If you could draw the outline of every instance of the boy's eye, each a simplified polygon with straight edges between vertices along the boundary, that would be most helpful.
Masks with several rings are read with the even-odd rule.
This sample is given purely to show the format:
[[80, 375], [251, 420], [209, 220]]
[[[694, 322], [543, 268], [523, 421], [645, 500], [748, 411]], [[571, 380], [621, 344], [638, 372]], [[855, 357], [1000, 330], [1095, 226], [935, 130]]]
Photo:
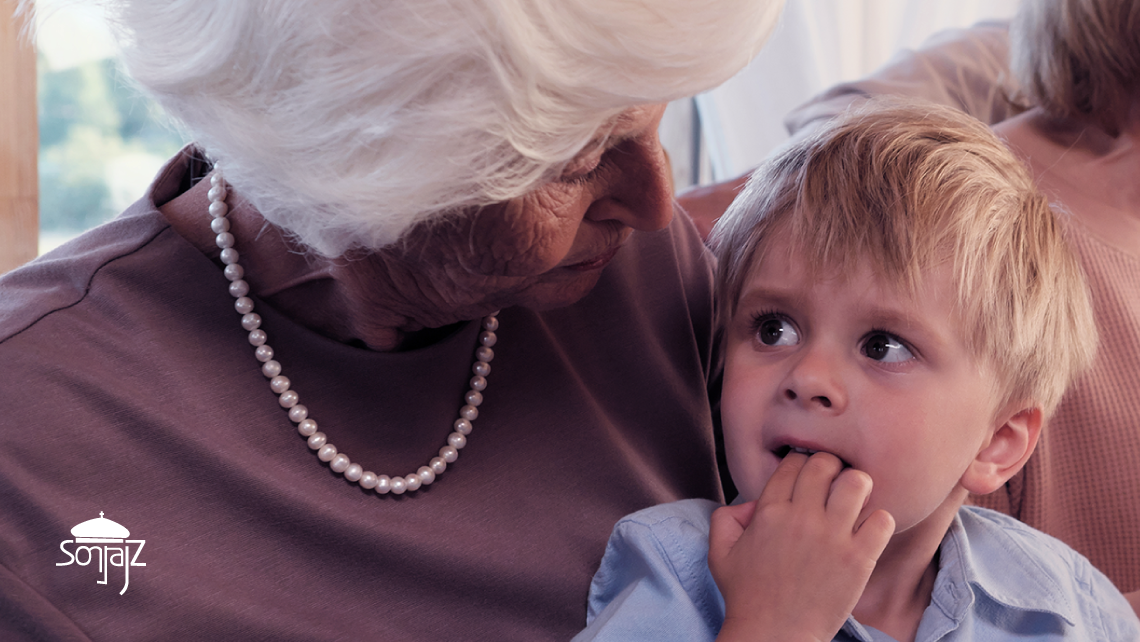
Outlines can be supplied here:
[[785, 346], [794, 345], [799, 342], [798, 332], [790, 322], [779, 317], [769, 315], [758, 319], [755, 324], [757, 339], [766, 346]]
[[883, 332], [875, 332], [868, 337], [863, 346], [863, 353], [868, 357], [881, 362], [895, 363], [907, 361], [914, 358], [913, 354], [898, 338]]

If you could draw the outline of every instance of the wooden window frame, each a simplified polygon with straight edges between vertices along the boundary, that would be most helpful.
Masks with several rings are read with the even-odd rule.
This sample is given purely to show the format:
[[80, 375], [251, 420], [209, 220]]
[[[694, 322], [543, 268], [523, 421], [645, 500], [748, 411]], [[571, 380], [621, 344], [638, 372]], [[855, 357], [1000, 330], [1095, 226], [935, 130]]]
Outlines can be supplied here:
[[0, 274], [37, 257], [38, 251], [38, 132], [36, 82], [36, 54], [29, 40], [22, 35], [23, 19], [15, 16], [16, 0], [0, 0]]

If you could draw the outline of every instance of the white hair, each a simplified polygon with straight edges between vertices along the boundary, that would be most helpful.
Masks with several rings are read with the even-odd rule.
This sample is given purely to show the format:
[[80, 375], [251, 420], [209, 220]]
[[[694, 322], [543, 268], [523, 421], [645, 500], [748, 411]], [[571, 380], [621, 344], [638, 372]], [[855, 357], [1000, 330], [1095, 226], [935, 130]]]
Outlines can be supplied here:
[[784, 0], [195, 0], [95, 0], [107, 5], [116, 25], [127, 71], [223, 166], [227, 179], [266, 216], [321, 254], [334, 257], [356, 247], [377, 248], [390, 244], [415, 223], [451, 212], [519, 197], [545, 182], [596, 137], [605, 123], [630, 106], [666, 102], [721, 84], [749, 62], [773, 28]]

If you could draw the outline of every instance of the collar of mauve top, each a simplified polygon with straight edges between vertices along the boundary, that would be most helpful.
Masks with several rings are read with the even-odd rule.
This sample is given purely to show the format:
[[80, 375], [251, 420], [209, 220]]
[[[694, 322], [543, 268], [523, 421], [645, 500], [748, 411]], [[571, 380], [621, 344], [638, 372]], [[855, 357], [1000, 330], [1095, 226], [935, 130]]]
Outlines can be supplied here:
[[254, 312], [254, 301], [249, 297], [250, 287], [244, 279], [244, 270], [238, 262], [240, 254], [234, 249], [235, 237], [231, 232], [226, 201], [227, 186], [219, 169], [215, 168], [210, 178], [209, 202], [210, 226], [215, 234], [231, 295], [235, 298], [235, 309], [241, 315], [241, 325], [249, 334], [249, 341], [273, 392], [278, 395], [278, 401], [321, 462], [327, 462], [330, 469], [366, 489], [373, 489], [379, 494], [403, 494], [433, 483], [457, 458], [473, 428], [487, 383], [498, 327], [497, 312], [483, 318], [472, 368], [473, 376], [447, 442], [429, 462], [411, 474], [391, 476], [375, 473], [354, 462], [329, 441], [327, 435], [319, 430], [307, 407], [301, 404], [298, 392], [292, 388], [290, 380], [282, 374], [282, 365], [276, 360], [266, 332], [261, 328], [262, 318]]

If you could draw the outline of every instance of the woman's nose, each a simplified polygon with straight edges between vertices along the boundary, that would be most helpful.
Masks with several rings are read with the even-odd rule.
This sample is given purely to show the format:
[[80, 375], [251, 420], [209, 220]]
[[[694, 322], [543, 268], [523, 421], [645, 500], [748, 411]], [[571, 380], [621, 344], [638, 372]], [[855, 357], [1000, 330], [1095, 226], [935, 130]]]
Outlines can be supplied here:
[[808, 349], [788, 374], [781, 391], [783, 398], [806, 409], [834, 414], [842, 413], [846, 407], [848, 399], [847, 392], [841, 378], [837, 360], [818, 349]]
[[671, 222], [674, 212], [673, 187], [670, 164], [657, 134], [657, 119], [653, 119], [652, 127], [635, 137], [629, 138], [607, 152], [608, 160], [621, 172], [617, 172], [608, 195], [592, 205], [586, 216], [593, 220], [616, 220], [628, 227], [643, 231], [661, 230]]

